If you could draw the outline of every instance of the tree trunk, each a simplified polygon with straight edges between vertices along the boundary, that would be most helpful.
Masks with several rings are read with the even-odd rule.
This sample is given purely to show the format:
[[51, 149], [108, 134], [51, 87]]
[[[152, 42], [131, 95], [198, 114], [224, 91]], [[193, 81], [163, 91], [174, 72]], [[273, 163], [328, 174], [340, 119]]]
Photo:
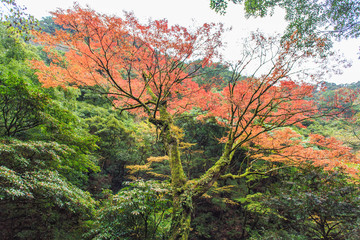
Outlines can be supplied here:
[[173, 123], [172, 116], [167, 112], [165, 104], [160, 107], [160, 119], [151, 118], [150, 121], [160, 128], [161, 126], [161, 136], [164, 143], [167, 154], [169, 158], [169, 162], [171, 173], [171, 180], [173, 203], [173, 212], [169, 238], [171, 240], [187, 240], [190, 232], [191, 216], [193, 209], [193, 199], [199, 197], [208, 190], [226, 169], [230, 163], [233, 155], [232, 148], [233, 144], [232, 137], [225, 146], [223, 154], [219, 160], [199, 179], [193, 182], [188, 181], [185, 175], [181, 161], [179, 146], [179, 130]]
[[180, 158], [178, 130], [174, 125], [171, 116], [167, 111], [165, 105], [160, 108], [160, 122], [162, 129], [162, 139], [164, 143], [169, 160], [171, 175], [171, 181], [173, 201], [173, 210], [172, 221], [170, 231], [169, 239], [174, 240], [187, 240], [190, 232], [191, 215], [193, 207], [192, 202], [192, 195], [189, 189], [185, 189], [187, 181]]
[[222, 155], [216, 163], [209, 169], [198, 179], [193, 182], [195, 182], [193, 186], [194, 189], [193, 194], [193, 198], [197, 198], [200, 197], [210, 189], [213, 185], [226, 170], [228, 167], [230, 163], [234, 153], [232, 150], [233, 142], [231, 138], [225, 145], [225, 147]]
[[187, 194], [187, 192], [182, 192], [184, 193], [175, 193], [173, 196], [173, 213], [169, 239], [172, 240], [187, 240], [190, 232], [191, 217], [193, 206], [192, 198], [191, 194]]
[[172, 222], [170, 232], [170, 240], [187, 240], [189, 235], [191, 218], [192, 202], [192, 197], [190, 192], [185, 190], [185, 184], [187, 181], [183, 169], [180, 156], [179, 147], [179, 143], [175, 133], [171, 129], [173, 124], [170, 124], [170, 127], [167, 133], [165, 145], [168, 152], [169, 159], [170, 163], [171, 175], [171, 181], [173, 201], [173, 209]]

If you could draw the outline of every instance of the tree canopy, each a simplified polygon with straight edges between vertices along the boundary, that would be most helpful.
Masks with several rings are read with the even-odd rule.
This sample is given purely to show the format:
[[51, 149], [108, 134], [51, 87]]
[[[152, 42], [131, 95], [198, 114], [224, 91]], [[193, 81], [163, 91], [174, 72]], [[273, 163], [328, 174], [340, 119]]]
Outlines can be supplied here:
[[[309, 163], [332, 170], [338, 168], [347, 169], [349, 173], [356, 174], [357, 170], [347, 166], [359, 162], [342, 143], [331, 144], [332, 139], [328, 139], [312, 134], [305, 140], [287, 127], [303, 127], [301, 122], [322, 116], [336, 114], [338, 102], [325, 110], [320, 111], [316, 103], [312, 100], [315, 86], [296, 79], [302, 77], [317, 78], [316, 73], [309, 72], [305, 69], [298, 70], [303, 61], [312, 61], [320, 63], [327, 59], [322, 56], [325, 46], [324, 39], [310, 36], [312, 45], [302, 44], [308, 40], [303, 38], [299, 32], [295, 32], [285, 41], [281, 42], [272, 37], [268, 38], [258, 33], [254, 33], [251, 38], [252, 44], [244, 52], [241, 59], [233, 66], [232, 75], [224, 87], [208, 85], [199, 85], [193, 80], [201, 66], [207, 66], [216, 55], [221, 44], [222, 25], [206, 24], [193, 30], [178, 26], [169, 26], [166, 20], [155, 20], [143, 25], [130, 13], [123, 19], [98, 13], [93, 10], [75, 5], [73, 9], [54, 11], [55, 23], [64, 26], [54, 34], [36, 33], [38, 42], [45, 45], [44, 49], [51, 60], [49, 65], [37, 60], [31, 62], [33, 67], [38, 70], [37, 75], [45, 87], [62, 86], [99, 86], [98, 91], [108, 96], [120, 111], [128, 111], [146, 119], [157, 128], [169, 164], [173, 206], [172, 221], [170, 231], [170, 239], [187, 239], [189, 234], [193, 202], [208, 192], [217, 180], [229, 178], [235, 179], [258, 173], [252, 171], [250, 166], [244, 174], [233, 174], [227, 172], [236, 152], [245, 147], [255, 151], [259, 148], [266, 151], [252, 157], [262, 160], [280, 162], [295, 165]], [[212, 118], [226, 130], [220, 141], [225, 145], [220, 157], [198, 178], [190, 179], [186, 176], [181, 158], [181, 130], [176, 124], [176, 119], [186, 113], [193, 113], [200, 119]], [[253, 73], [247, 76], [242, 73], [253, 64], [257, 65]], [[60, 46], [66, 50], [63, 54], [55, 50]], [[300, 50], [297, 45], [301, 43], [304, 47]]]

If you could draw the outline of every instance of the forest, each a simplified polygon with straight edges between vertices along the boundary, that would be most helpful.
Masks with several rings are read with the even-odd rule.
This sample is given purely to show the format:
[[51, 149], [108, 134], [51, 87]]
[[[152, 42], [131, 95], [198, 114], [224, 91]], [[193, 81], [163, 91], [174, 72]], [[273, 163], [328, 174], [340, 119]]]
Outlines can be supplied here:
[[[359, 100], [360, 82], [341, 84], [327, 82], [326, 74], [338, 72], [348, 63], [332, 49], [334, 39], [358, 38], [360, 34], [360, 2], [353, 0], [339, 1], [271, 0], [267, 1], [209, 0], [209, 6], [220, 15], [234, 4], [242, 4], [248, 17], [261, 17], [272, 14], [274, 7], [285, 8], [289, 24], [284, 36], [269, 36], [255, 30], [245, 41], [237, 62], [224, 61], [220, 50], [224, 46], [222, 36], [226, 30], [222, 24], [207, 23], [192, 29], [177, 25], [170, 26], [167, 20], [150, 20], [146, 23], [139, 21], [134, 13], [127, 13], [123, 16], [107, 15], [75, 3], [71, 9], [58, 9], [50, 16], [37, 20], [11, 0], [0, 0], [10, 13], [1, 12], [0, 37], [0, 239], [47, 239], [202, 240], [208, 239], [291, 240], [356, 240], [360, 238], [360, 111]], [[328, 31], [321, 29], [327, 23]]]

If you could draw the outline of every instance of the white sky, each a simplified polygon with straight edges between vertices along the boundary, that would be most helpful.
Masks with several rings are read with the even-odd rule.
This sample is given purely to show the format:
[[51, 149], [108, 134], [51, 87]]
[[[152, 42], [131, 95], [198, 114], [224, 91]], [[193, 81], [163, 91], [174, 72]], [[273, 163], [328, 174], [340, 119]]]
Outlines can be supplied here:
[[[241, 45], [241, 40], [249, 35], [251, 31], [259, 30], [268, 34], [281, 33], [285, 28], [287, 24], [283, 18], [284, 14], [280, 10], [274, 14], [277, 17], [257, 18], [245, 19], [242, 6], [230, 4], [226, 16], [221, 16], [210, 9], [209, 4], [210, 0], [100, 0], [78, 0], [81, 6], [89, 5], [93, 9], [102, 13], [113, 14], [121, 16], [124, 11], [133, 11], [136, 17], [141, 20], [145, 20], [149, 18], [156, 19], [160, 19], [167, 18], [170, 24], [177, 24], [185, 26], [191, 26], [195, 20], [195, 24], [201, 24], [207, 22], [223, 22], [226, 27], [232, 27], [232, 31], [227, 33], [224, 38], [227, 43], [227, 49], [225, 53], [225, 58], [234, 59], [236, 56], [238, 46]], [[327, 81], [339, 83], [348, 83], [360, 81], [360, 62], [359, 55], [360, 39], [350, 39], [352, 40], [343, 41], [339, 43], [335, 43], [335, 49], [339, 49], [352, 63], [352, 67], [343, 70], [343, 74], [333, 76]], [[23, 5], [27, 7], [27, 12], [39, 18], [50, 15], [49, 11], [53, 11], [57, 8], [68, 8], [73, 6], [73, 0], [17, 0], [18, 4]]]

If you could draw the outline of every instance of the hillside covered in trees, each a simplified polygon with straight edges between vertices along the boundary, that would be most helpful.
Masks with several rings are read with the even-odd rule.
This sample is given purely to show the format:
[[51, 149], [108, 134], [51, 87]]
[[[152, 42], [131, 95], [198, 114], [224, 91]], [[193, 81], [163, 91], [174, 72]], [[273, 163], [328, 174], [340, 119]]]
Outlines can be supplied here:
[[[176, 25], [171, 27], [166, 20], [149, 20], [147, 24], [141, 23], [132, 12], [123, 17], [105, 15], [77, 4], [71, 9], [57, 11], [37, 24], [11, 1], [1, 1], [14, 9], [15, 15], [2, 20], [0, 29], [0, 239], [184, 239], [202, 240], [207, 239], [294, 239], [357, 240], [360, 235], [360, 216], [359, 159], [360, 143], [359, 100], [360, 82], [341, 85], [320, 81], [325, 71], [335, 71], [329, 61], [332, 55], [328, 36], [318, 37], [314, 32], [324, 19], [320, 17], [310, 29], [293, 30], [299, 25], [289, 25], [290, 34], [272, 38], [255, 31], [247, 40], [237, 62], [219, 61], [224, 26], [210, 23], [191, 29]], [[328, 11], [336, 27], [345, 27], [337, 36], [358, 37], [358, 24], [335, 16], [334, 7]], [[288, 12], [294, 7], [279, 0], [262, 7], [244, 1], [249, 15], [262, 15], [277, 4], [286, 4]], [[211, 1], [211, 7], [223, 14], [227, 6], [226, 1]], [[16, 17], [24, 22], [11, 21]], [[337, 11], [347, 9], [341, 5]]]

